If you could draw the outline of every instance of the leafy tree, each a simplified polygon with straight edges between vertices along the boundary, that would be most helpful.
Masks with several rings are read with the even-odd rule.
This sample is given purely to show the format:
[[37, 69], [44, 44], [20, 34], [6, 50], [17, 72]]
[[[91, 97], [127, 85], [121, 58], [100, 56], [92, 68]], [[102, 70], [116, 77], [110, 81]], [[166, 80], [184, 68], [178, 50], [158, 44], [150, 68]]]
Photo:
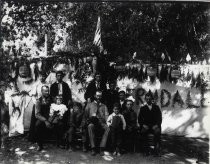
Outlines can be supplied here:
[[[97, 22], [97, 17], [100, 16], [102, 24], [102, 40], [104, 47], [111, 55], [109, 55], [110, 60], [115, 60], [120, 55], [127, 62], [134, 52], [137, 52], [137, 58], [146, 61], [156, 61], [161, 62], [161, 53], [163, 52], [171, 57], [172, 61], [180, 61], [189, 51], [193, 59], [206, 58], [209, 45], [208, 27], [209, 9], [209, 4], [201, 3], [162, 3], [122, 2], [100, 2], [96, 3], [88, 2], [26, 2], [4, 1], [2, 9], [2, 34], [4, 51], [8, 52], [10, 48], [5, 45], [9, 45], [15, 48], [17, 53], [20, 47], [23, 54], [30, 54], [37, 55], [43, 52], [44, 48], [44, 36], [47, 32], [48, 38], [48, 50], [51, 55], [58, 51], [66, 51], [72, 53], [89, 53], [92, 46], [95, 31]], [[21, 40], [28, 40], [31, 44], [29, 47], [28, 43]]]

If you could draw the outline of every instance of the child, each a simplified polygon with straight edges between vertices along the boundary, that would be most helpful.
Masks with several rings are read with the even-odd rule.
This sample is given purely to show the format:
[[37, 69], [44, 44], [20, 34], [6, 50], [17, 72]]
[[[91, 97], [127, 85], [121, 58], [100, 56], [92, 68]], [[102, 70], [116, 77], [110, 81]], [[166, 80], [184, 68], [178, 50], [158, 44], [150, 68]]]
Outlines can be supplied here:
[[53, 124], [57, 124], [59, 120], [61, 120], [62, 119], [64, 114], [68, 109], [66, 106], [67, 105], [62, 104], [62, 96], [57, 96], [55, 102], [56, 100], [56, 103], [52, 103], [50, 107], [49, 121], [48, 119], [48, 121]]
[[56, 135], [57, 146], [63, 149], [64, 147], [63, 142], [64, 142], [63, 138], [65, 125], [64, 124], [64, 115], [68, 109], [66, 106], [67, 105], [62, 104], [62, 96], [56, 96], [56, 100], [55, 98], [56, 103], [52, 103], [50, 107], [49, 119], [47, 120], [51, 123], [51, 127], [54, 132]]
[[111, 137], [112, 143], [114, 150], [113, 156], [114, 155], [118, 155], [118, 156], [122, 155], [120, 153], [120, 148], [122, 140], [122, 134], [124, 129], [125, 131], [126, 127], [126, 123], [124, 118], [122, 114], [119, 113], [120, 109], [120, 105], [117, 103], [115, 103], [113, 107], [113, 113], [110, 115], [109, 116], [107, 120], [107, 124], [110, 128]]
[[70, 110], [69, 116], [70, 116], [67, 122], [68, 124], [68, 129], [66, 133], [65, 134], [67, 144], [66, 142], [66, 148], [69, 149], [69, 152], [73, 151], [73, 139], [75, 136], [77, 130], [81, 131], [82, 133], [83, 149], [83, 151], [87, 151], [84, 149], [86, 149], [85, 145], [86, 139], [83, 134], [83, 129], [79, 128], [81, 127], [81, 124], [84, 112], [83, 113], [82, 105], [80, 103], [76, 102], [74, 102], [72, 108]]

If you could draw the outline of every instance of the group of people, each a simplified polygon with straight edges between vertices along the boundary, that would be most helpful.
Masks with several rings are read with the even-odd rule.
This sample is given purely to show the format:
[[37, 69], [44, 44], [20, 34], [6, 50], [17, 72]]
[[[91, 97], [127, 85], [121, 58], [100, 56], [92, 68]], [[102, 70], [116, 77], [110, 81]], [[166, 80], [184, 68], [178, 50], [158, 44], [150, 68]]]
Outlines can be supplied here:
[[[62, 80], [63, 76], [62, 70], [55, 73], [57, 81], [50, 86], [42, 84], [41, 89], [41, 96], [37, 100], [35, 107], [35, 119], [33, 127], [34, 133], [34, 141], [38, 143], [38, 149], [39, 151], [43, 149], [43, 142], [49, 131], [53, 132], [56, 138], [57, 144], [59, 147], [68, 149], [70, 151], [74, 151], [76, 132], [80, 132], [81, 134], [83, 146], [83, 151], [86, 152], [90, 145], [91, 151], [91, 155], [96, 155], [98, 148], [101, 155], [103, 155], [110, 137], [111, 145], [114, 155], [120, 156], [123, 150], [131, 151], [131, 150], [135, 143], [135, 138], [139, 132], [144, 142], [145, 154], [149, 154], [150, 152], [147, 141], [147, 137], [149, 133], [154, 135], [155, 154], [159, 154], [161, 129], [162, 116], [160, 108], [153, 102], [153, 95], [149, 92], [144, 95], [146, 103], [135, 101], [128, 96], [125, 91], [120, 91], [116, 90], [116, 84], [113, 80], [109, 82], [109, 90], [103, 81], [100, 74], [96, 73], [94, 79], [88, 85], [84, 96], [86, 100], [85, 104], [81, 104], [72, 100], [71, 90], [68, 85]], [[142, 96], [141, 91], [138, 96]], [[101, 143], [98, 145], [97, 139]]]

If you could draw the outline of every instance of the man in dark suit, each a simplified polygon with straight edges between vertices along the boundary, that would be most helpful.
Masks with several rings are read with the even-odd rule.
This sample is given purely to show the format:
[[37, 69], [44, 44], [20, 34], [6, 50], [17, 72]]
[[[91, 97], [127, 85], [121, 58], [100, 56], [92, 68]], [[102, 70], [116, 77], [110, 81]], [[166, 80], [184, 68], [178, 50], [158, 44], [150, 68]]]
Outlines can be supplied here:
[[120, 105], [120, 113], [122, 113], [125, 109], [126, 111], [126, 95], [125, 91], [122, 90], [118, 92], [119, 97], [119, 101], [118, 101]]
[[59, 95], [62, 95], [62, 99], [64, 104], [68, 107], [68, 106], [72, 101], [72, 96], [71, 91], [67, 83], [62, 80], [64, 76], [63, 72], [62, 71], [58, 71], [57, 73], [56, 71], [56, 77], [57, 81], [51, 85], [50, 90], [50, 95], [51, 95], [53, 99], [53, 101], [55, 97]]
[[[138, 117], [138, 122], [139, 122], [142, 135], [144, 138], [146, 142], [147, 140], [147, 135], [151, 132], [154, 136], [155, 149], [156, 155], [159, 155], [160, 141], [161, 132], [162, 114], [160, 109], [158, 105], [153, 104], [153, 96], [149, 91], [145, 96], [145, 100], [147, 104], [141, 107], [140, 109], [140, 113]], [[145, 142], [145, 151], [146, 155], [149, 154], [148, 145], [149, 144]]]
[[[95, 77], [93, 81], [91, 81], [87, 88], [84, 96], [87, 102], [92, 102], [94, 100], [94, 96], [96, 92], [96, 90], [99, 90], [103, 92], [101, 93], [104, 93], [106, 90], [106, 84], [101, 80], [101, 76], [100, 73], [97, 72], [95, 75]], [[102, 97], [102, 102], [104, 102], [104, 97]], [[105, 94], [101, 94], [103, 95]]]
[[105, 106], [106, 104], [109, 112], [109, 114], [113, 113], [113, 105], [119, 101], [118, 91], [115, 89], [116, 85], [116, 82], [114, 81], [110, 81], [109, 84], [109, 88], [106, 92], [105, 95]]

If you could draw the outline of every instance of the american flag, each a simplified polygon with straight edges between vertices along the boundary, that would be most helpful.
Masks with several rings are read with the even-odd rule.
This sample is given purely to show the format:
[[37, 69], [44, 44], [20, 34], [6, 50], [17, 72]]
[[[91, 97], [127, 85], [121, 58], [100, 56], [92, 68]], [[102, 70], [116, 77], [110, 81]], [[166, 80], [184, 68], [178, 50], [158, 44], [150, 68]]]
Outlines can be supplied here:
[[101, 39], [101, 24], [100, 17], [98, 17], [97, 27], [96, 28], [95, 35], [94, 39], [93, 44], [99, 47], [100, 48], [100, 52], [104, 51], [103, 50], [103, 47]]

